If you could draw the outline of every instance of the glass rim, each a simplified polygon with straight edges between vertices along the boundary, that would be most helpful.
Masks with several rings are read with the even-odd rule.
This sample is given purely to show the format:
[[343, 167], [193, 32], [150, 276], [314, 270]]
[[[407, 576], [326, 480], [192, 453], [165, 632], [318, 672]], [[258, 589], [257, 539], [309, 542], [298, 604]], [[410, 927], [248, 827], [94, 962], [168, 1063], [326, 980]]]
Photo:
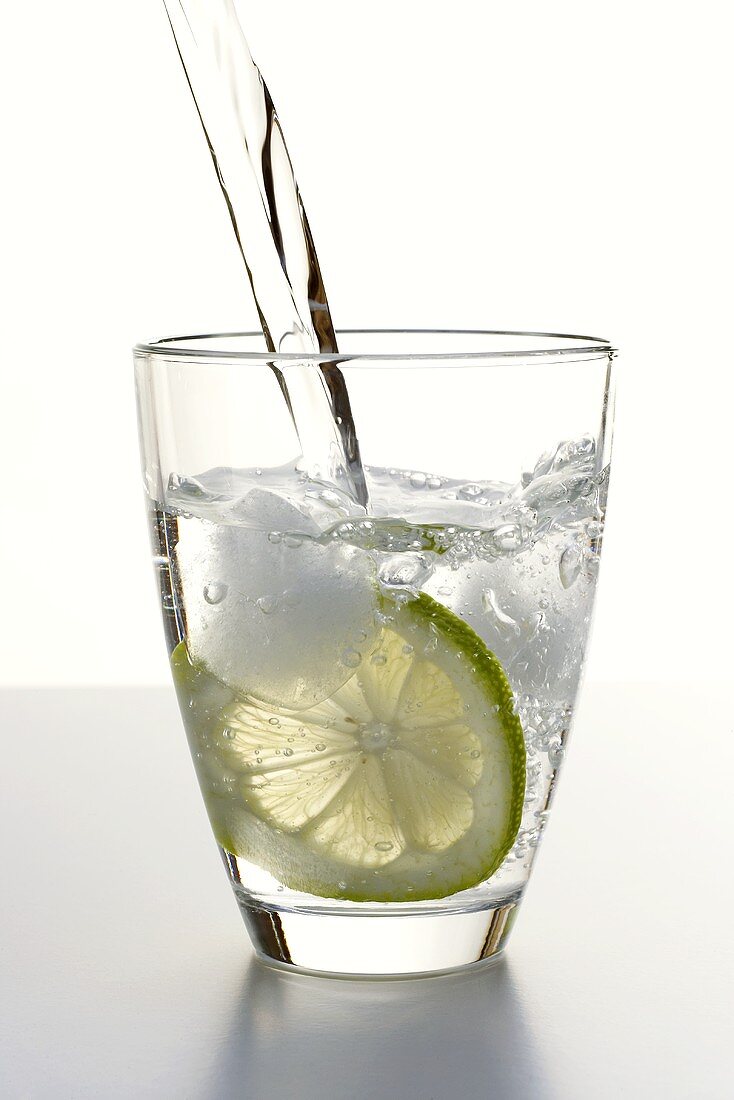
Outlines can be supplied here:
[[270, 363], [307, 362], [344, 364], [351, 361], [374, 362], [471, 361], [493, 359], [559, 358], [586, 356], [593, 357], [614, 356], [617, 350], [608, 340], [596, 337], [538, 331], [473, 329], [397, 328], [345, 328], [337, 330], [337, 336], [454, 336], [458, 338], [475, 337], [495, 338], [500, 337], [527, 338], [528, 347], [471, 350], [406, 352], [402, 351], [367, 352], [349, 351], [330, 353], [304, 352], [273, 352], [269, 351], [195, 346], [196, 342], [207, 341], [249, 339], [263, 339], [263, 332], [251, 331], [223, 332], [171, 337], [135, 344], [134, 354], [166, 359], [179, 358], [214, 362], [244, 360]]

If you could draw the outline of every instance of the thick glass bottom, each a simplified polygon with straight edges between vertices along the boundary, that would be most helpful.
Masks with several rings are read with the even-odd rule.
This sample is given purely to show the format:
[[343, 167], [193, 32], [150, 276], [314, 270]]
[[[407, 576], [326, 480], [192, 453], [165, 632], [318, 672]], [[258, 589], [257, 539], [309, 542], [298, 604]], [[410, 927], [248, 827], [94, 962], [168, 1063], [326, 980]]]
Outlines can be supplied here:
[[281, 969], [319, 974], [333, 977], [382, 979], [426, 976], [486, 965], [498, 957], [505, 946], [517, 913], [518, 902], [478, 909], [387, 913], [383, 911], [362, 912], [293, 910], [265, 907], [238, 895], [238, 902], [256, 953], [263, 962]]

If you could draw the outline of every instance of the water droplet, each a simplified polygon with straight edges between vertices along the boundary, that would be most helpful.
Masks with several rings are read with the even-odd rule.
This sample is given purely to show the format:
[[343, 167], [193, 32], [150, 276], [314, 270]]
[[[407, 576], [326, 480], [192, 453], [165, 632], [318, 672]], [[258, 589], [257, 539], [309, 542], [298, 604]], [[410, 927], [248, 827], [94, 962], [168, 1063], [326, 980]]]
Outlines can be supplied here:
[[550, 600], [546, 597], [544, 597], [539, 600], [539, 607], [543, 610], [547, 610], [550, 605]]
[[458, 490], [459, 497], [466, 500], [474, 500], [483, 495], [483, 491], [480, 485], [474, 483], [470, 483], [463, 486]]
[[303, 539], [299, 536], [288, 534], [283, 537], [283, 542], [287, 547], [292, 548], [298, 548], [302, 545]]
[[320, 742], [315, 745], [315, 750], [321, 752], [321, 751], [325, 751], [326, 747], [327, 746], [323, 743]]
[[384, 666], [387, 662], [387, 657], [383, 652], [377, 652], [372, 655], [371, 660], [371, 664], [378, 666]]
[[269, 719], [269, 724], [272, 726], [276, 726], [276, 727], [280, 725], [279, 719], [276, 717], [272, 717], [274, 718]]
[[269, 542], [273, 544], [278, 544], [282, 542], [283, 537], [281, 533], [276, 531], [271, 531], [267, 537]]
[[452, 595], [453, 589], [447, 586], [443, 586], [438, 589], [438, 594], [444, 597], [448, 597]]
[[352, 648], [347, 648], [342, 654], [340, 660], [345, 667], [354, 669], [358, 667], [361, 663], [362, 658], [360, 653], [356, 650]]
[[211, 605], [215, 605], [223, 601], [228, 592], [228, 586], [223, 583], [214, 582], [205, 586], [203, 590], [204, 600]]
[[427, 479], [427, 487], [433, 490], [440, 489], [444, 483], [440, 477], [432, 476]]
[[411, 644], [407, 643], [402, 647], [402, 654], [408, 656], [414, 653], [414, 648]]
[[222, 731], [222, 735], [225, 739], [229, 740], [233, 740], [236, 736], [235, 731], [228, 727], [225, 727]]
[[409, 477], [410, 485], [414, 488], [423, 488], [426, 484], [426, 475], [419, 472], [413, 472]]
[[581, 569], [582, 559], [582, 555], [580, 547], [576, 544], [572, 544], [566, 548], [561, 556], [559, 563], [559, 576], [564, 589], [568, 589], [574, 584], [578, 577]]
[[394, 846], [392, 842], [386, 841], [378, 841], [374, 846], [377, 851], [382, 852], [388, 852], [392, 850]]
[[476, 750], [476, 749], [471, 751], [470, 756], [473, 759], [479, 759], [481, 755], [481, 754], [480, 750]]
[[291, 748], [285, 748], [283, 751], [283, 755], [287, 757], [289, 757], [293, 756], [293, 749]]
[[276, 596], [264, 596], [256, 599], [256, 605], [263, 614], [272, 614], [277, 608], [278, 602]]

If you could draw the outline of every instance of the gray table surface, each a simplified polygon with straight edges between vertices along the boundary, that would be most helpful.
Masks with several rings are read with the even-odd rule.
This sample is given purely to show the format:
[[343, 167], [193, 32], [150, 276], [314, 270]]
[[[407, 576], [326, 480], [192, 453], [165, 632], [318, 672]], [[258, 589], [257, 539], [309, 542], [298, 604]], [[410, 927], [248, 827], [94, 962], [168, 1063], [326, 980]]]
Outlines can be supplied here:
[[731, 796], [734, 771], [732, 712], [724, 692], [682, 683], [677, 687], [588, 686], [550, 825], [506, 959], [488, 971], [409, 982], [356, 983], [277, 973], [255, 962], [208, 829], [171, 691], [160, 689], [21, 690], [2, 692], [2, 855], [0, 1095], [5, 1098], [280, 1098], [437, 1100], [467, 1098], [729, 1097], [733, 1094]]

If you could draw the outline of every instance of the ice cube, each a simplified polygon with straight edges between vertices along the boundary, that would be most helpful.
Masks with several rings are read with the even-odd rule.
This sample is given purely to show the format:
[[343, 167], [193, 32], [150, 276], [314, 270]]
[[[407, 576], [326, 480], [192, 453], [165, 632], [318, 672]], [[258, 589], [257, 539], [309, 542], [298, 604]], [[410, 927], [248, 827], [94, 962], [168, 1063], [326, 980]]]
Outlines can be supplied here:
[[[219, 679], [241, 692], [290, 709], [308, 708], [331, 696], [354, 672], [353, 660], [343, 661], [344, 653], [368, 655], [376, 642], [377, 587], [372, 560], [363, 550], [337, 542], [316, 543], [319, 527], [303, 511], [272, 491], [253, 489], [239, 503], [239, 520], [248, 526], [234, 525], [232, 513], [223, 524], [195, 518], [179, 518], [179, 541], [174, 553], [186, 617], [188, 646], [194, 660], [204, 663]], [[226, 589], [224, 597], [211, 603], [213, 586], [218, 595]]]
[[287, 500], [278, 493], [267, 489], [253, 488], [243, 497], [232, 504], [228, 510], [229, 519], [239, 525], [267, 532], [277, 532], [283, 535], [309, 535], [317, 538], [320, 533], [320, 527], [308, 513], [305, 507], [295, 502]]

